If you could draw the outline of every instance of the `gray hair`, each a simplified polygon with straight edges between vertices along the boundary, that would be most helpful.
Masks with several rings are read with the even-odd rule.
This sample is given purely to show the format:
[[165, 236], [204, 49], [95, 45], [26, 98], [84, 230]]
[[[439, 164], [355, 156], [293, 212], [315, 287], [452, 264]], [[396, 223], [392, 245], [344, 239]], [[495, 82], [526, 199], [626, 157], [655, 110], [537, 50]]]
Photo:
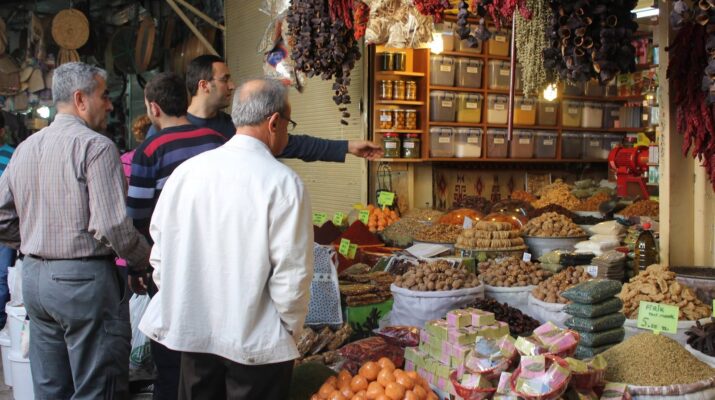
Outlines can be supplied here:
[[[260, 125], [267, 117], [275, 113], [283, 114], [287, 107], [288, 103], [288, 90], [285, 84], [278, 80], [262, 78], [249, 81], [241, 85], [234, 95], [231, 115], [233, 122], [236, 127]], [[252, 85], [260, 81], [259, 85], [254, 86]], [[252, 87], [248, 88], [249, 83]]]
[[107, 78], [107, 72], [100, 68], [81, 62], [69, 62], [61, 65], [53, 71], [52, 96], [54, 104], [61, 103], [71, 103], [74, 92], [79, 91], [88, 94], [92, 93], [96, 89], [98, 81], [94, 78], [98, 76], [106, 80]]

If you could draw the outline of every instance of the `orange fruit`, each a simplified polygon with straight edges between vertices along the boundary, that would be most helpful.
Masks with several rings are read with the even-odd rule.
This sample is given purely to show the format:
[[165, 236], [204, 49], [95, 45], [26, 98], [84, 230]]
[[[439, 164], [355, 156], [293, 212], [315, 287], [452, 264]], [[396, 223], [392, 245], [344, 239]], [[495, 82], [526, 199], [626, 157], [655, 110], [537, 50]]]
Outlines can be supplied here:
[[369, 381], [374, 381], [377, 377], [380, 371], [380, 366], [376, 363], [371, 361], [366, 363], [360, 368], [359, 373]]
[[381, 357], [377, 362], [381, 369], [388, 369], [393, 372], [396, 368], [394, 364], [390, 359], [386, 357]]
[[394, 382], [396, 378], [393, 375], [392, 371], [388, 369], [382, 369], [378, 375], [377, 380], [377, 382], [381, 384], [385, 388], [389, 383]]
[[390, 382], [385, 388], [384, 393], [392, 400], [402, 400], [405, 393], [405, 387], [400, 384], [396, 382]]
[[357, 394], [361, 391], [362, 391], [366, 390], [368, 386], [368, 382], [366, 378], [361, 375], [355, 375], [352, 379], [350, 385], [351, 390]]
[[371, 400], [375, 400], [379, 396], [383, 394], [384, 394], [384, 388], [377, 382], [371, 382], [368, 387], [366, 394], [367, 399]]

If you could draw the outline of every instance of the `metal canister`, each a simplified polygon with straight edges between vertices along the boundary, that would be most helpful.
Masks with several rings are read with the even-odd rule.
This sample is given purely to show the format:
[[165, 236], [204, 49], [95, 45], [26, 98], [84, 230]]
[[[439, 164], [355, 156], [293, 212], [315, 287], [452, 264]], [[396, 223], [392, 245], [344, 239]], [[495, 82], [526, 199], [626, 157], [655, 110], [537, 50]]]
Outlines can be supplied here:
[[394, 53], [386, 52], [382, 52], [384, 53], [378, 53], [382, 56], [377, 60], [380, 61], [380, 67], [382, 71], [390, 71], [394, 70]]

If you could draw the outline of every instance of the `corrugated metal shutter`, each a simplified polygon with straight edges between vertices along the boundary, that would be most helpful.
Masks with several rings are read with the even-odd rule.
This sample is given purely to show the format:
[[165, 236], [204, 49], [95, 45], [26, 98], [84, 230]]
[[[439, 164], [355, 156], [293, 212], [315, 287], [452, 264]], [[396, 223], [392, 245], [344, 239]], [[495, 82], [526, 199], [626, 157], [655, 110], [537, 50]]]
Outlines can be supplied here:
[[[291, 90], [292, 118], [299, 124], [295, 132], [328, 139], [361, 139], [366, 137], [366, 129], [359, 111], [358, 103], [363, 97], [363, 68], [361, 64], [353, 70], [350, 92], [353, 103], [348, 108], [351, 115], [348, 126], [340, 125], [338, 109], [332, 101], [332, 81], [323, 81], [317, 78], [309, 80], [303, 93]], [[364, 160], [348, 155], [345, 163], [327, 163], [323, 162], [307, 163], [297, 160], [285, 160], [286, 164], [292, 167], [303, 179], [309, 191], [314, 210], [332, 213], [336, 211], [345, 211], [347, 207], [353, 204], [366, 201], [367, 185], [367, 165]], [[262, 56], [256, 53], [256, 49], [269, 23], [269, 17], [259, 11], [261, 0], [226, 0], [225, 5], [226, 37], [226, 49], [227, 61], [237, 82], [263, 75]]]

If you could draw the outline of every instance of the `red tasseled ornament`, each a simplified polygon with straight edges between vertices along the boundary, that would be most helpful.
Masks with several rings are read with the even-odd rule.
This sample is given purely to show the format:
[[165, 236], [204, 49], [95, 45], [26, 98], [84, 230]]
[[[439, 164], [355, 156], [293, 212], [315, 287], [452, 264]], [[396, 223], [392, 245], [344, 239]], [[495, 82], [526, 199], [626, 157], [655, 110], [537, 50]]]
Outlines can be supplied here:
[[357, 41], [364, 36], [366, 31], [367, 24], [369, 19], [369, 15], [370, 9], [368, 5], [363, 2], [359, 0], [355, 0], [354, 3], [353, 17], [354, 19], [354, 37]]
[[442, 22], [444, 10], [449, 7], [449, 2], [445, 0], [413, 0], [414, 5], [422, 15], [429, 16], [433, 17], [435, 22], [438, 23]]

